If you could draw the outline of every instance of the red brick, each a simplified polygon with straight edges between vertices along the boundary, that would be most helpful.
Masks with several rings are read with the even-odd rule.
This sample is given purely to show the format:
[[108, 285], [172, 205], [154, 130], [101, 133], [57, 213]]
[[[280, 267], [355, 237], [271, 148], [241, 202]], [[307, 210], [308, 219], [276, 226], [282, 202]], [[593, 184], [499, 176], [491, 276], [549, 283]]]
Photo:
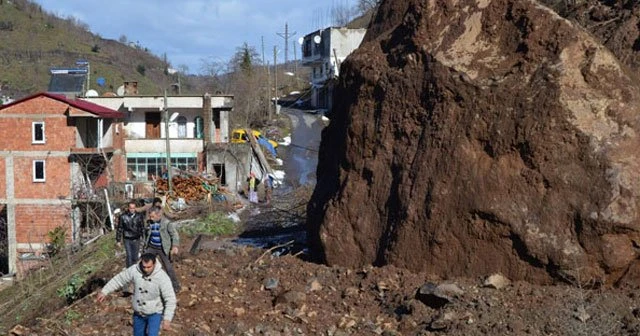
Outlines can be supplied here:
[[69, 238], [71, 234], [71, 228], [70, 205], [17, 205], [15, 214], [16, 226], [16, 243], [49, 243], [48, 232], [59, 226], [67, 227], [67, 234]]

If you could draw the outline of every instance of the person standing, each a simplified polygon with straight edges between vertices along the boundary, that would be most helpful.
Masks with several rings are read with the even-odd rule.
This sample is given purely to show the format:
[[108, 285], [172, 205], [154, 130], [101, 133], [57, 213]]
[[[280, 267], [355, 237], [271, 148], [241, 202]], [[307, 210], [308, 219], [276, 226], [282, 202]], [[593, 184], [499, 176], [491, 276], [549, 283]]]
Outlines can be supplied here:
[[260, 182], [260, 180], [256, 178], [255, 173], [251, 172], [249, 177], [247, 180], [248, 185], [248, 189], [249, 201], [253, 203], [258, 203], [257, 187]]
[[146, 253], [141, 256], [140, 262], [124, 270], [112, 278], [97, 295], [96, 300], [99, 304], [104, 302], [107, 296], [111, 293], [124, 287], [133, 282], [135, 290], [132, 297], [133, 317], [133, 336], [155, 336], [159, 335], [160, 328], [166, 330], [170, 329], [177, 303], [176, 296], [172, 288], [171, 281], [161, 266], [157, 262], [155, 255]]
[[265, 195], [265, 202], [268, 206], [270, 204], [271, 200], [274, 183], [272, 175], [268, 174], [264, 181]]
[[144, 253], [151, 253], [159, 257], [167, 274], [170, 278], [174, 289], [177, 294], [180, 290], [180, 285], [171, 261], [169, 256], [177, 255], [179, 243], [179, 234], [174, 223], [170, 222], [167, 218], [162, 215], [162, 208], [154, 205], [149, 211], [149, 220], [145, 229], [144, 242], [145, 240], [145, 248]]
[[119, 247], [123, 242], [126, 253], [126, 266], [127, 268], [135, 264], [138, 259], [138, 256], [140, 248], [140, 238], [142, 237], [144, 228], [144, 214], [138, 212], [136, 202], [132, 200], [128, 204], [128, 209], [119, 216], [119, 224], [116, 231], [116, 242]]

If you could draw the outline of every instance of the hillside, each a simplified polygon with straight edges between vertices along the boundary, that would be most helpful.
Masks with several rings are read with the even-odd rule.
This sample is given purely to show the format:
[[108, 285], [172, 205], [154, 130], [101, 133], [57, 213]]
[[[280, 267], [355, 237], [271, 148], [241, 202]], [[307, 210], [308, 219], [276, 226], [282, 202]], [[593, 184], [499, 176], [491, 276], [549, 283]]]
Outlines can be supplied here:
[[[162, 92], [162, 88], [177, 80], [164, 72], [172, 65], [145, 49], [143, 45], [124, 44], [117, 41], [103, 38], [90, 32], [87, 25], [74, 18], [60, 18], [45, 11], [39, 5], [26, 0], [0, 1], [0, 95], [10, 96], [16, 98], [47, 89], [49, 78], [49, 68], [54, 67], [73, 67], [77, 59], [85, 59], [90, 62], [91, 88], [100, 92], [113, 91], [125, 81], [138, 81], [140, 94], [156, 94]], [[183, 75], [182, 82], [182, 93], [196, 92], [196, 88]], [[107, 84], [103, 87], [99, 87], [94, 80], [99, 77], [105, 78]]]

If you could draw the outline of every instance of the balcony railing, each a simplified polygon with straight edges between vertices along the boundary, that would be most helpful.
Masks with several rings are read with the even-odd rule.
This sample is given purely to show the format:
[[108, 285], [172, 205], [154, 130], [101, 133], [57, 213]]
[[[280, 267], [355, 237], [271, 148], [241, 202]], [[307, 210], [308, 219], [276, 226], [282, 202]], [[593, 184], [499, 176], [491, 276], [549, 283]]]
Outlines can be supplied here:
[[[129, 139], [125, 140], [125, 150], [129, 153], [135, 152], [154, 153], [159, 153], [166, 152], [166, 139], [163, 138], [159, 139]], [[181, 138], [170, 138], [170, 149], [172, 153], [197, 153], [203, 151], [203, 139], [197, 139], [191, 138], [187, 139]]]

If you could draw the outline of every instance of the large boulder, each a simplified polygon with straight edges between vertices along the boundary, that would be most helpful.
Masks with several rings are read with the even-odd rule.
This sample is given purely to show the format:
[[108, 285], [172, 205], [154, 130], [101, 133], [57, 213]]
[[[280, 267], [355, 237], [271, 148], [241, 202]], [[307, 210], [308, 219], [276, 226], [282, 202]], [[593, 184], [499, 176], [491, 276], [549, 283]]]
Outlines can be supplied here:
[[636, 260], [640, 243], [640, 138], [640, 91], [634, 74], [592, 35], [539, 2], [526, 0], [383, 0], [361, 47], [343, 63], [330, 125], [323, 132], [319, 160], [317, 185], [307, 210], [312, 253], [325, 263], [349, 266], [393, 264], [416, 271], [426, 271], [443, 277], [462, 276], [486, 276], [498, 272], [513, 280], [547, 283], [560, 279], [579, 282], [612, 283], [629, 274], [640, 274]]

